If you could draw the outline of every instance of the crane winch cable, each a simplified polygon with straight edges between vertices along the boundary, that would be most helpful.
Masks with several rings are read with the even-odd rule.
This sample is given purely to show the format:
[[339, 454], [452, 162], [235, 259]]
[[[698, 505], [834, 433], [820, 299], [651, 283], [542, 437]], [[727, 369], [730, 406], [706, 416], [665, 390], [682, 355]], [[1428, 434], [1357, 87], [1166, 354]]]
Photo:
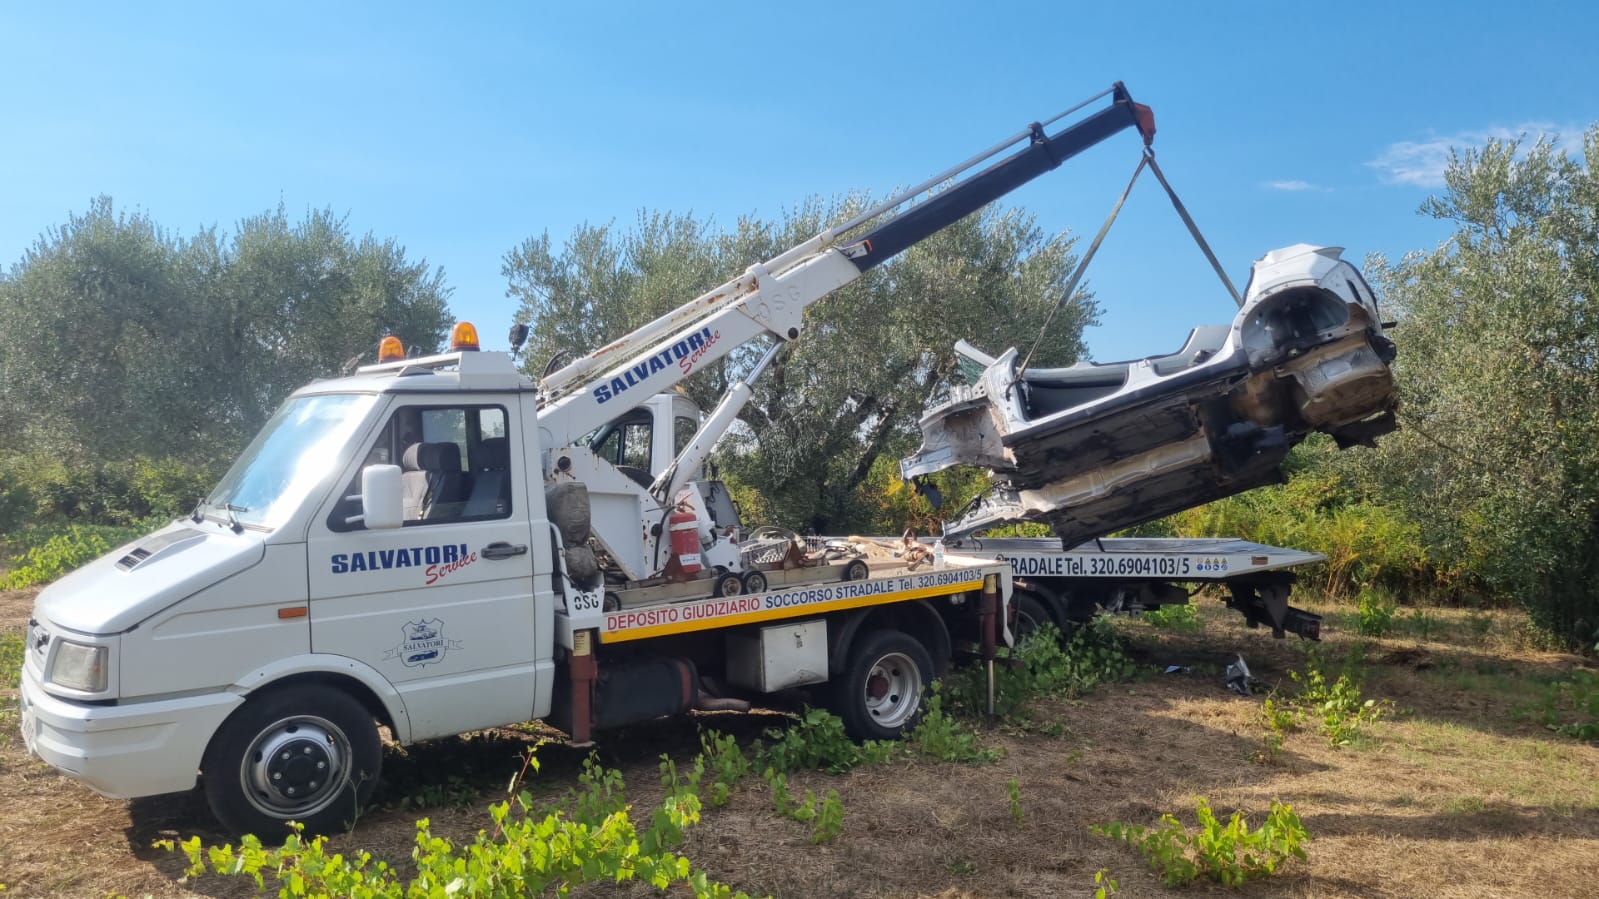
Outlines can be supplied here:
[[1134, 173], [1071, 276], [1061, 298], [1053, 308], [1040, 328], [1039, 334], [1016, 369], [1013, 384], [1021, 377], [1056, 314], [1073, 300], [1079, 282], [1117, 217], [1138, 178], [1146, 166], [1154, 173], [1170, 199], [1174, 208], [1237, 305], [1242, 306], [1243, 300], [1194, 221], [1156, 163], [1153, 146], [1146, 145]]

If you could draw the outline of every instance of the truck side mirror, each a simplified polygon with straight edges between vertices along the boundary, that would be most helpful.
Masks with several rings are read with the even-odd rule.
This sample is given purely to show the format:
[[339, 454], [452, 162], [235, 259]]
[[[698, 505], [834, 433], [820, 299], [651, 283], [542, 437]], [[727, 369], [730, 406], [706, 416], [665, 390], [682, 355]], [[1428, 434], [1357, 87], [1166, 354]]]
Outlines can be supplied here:
[[402, 493], [401, 470], [399, 466], [387, 464], [375, 464], [363, 468], [361, 478], [361, 498], [365, 528], [372, 530], [399, 528], [402, 524]]

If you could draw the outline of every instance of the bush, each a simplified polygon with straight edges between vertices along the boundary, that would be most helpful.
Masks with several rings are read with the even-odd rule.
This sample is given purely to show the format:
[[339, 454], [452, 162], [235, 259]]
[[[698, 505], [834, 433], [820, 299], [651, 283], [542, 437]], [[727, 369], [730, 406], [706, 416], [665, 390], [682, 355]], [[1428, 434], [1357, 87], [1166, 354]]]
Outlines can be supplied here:
[[10, 534], [19, 530], [36, 515], [36, 501], [25, 477], [10, 464], [11, 460], [0, 462], [0, 534]]
[[168, 457], [135, 457], [75, 465], [56, 456], [14, 455], [0, 458], [0, 531], [8, 531], [28, 521], [62, 519], [101, 524], [129, 524], [151, 518], [169, 520], [189, 512], [219, 479], [219, 464]]
[[1361, 585], [1379, 585], [1391, 590], [1430, 588], [1463, 589], [1461, 582], [1442, 582], [1418, 524], [1398, 509], [1355, 496], [1339, 475], [1319, 436], [1314, 436], [1290, 455], [1289, 469], [1295, 469], [1285, 485], [1260, 488], [1202, 505], [1140, 527], [1137, 532], [1152, 536], [1235, 536], [1268, 544], [1322, 552], [1328, 561], [1300, 569], [1305, 582], [1321, 581], [1325, 593], [1348, 596]]
[[[995, 702], [998, 717], [1009, 719], [1024, 716], [1027, 700], [1040, 695], [1058, 695], [1074, 698], [1085, 695], [1103, 683], [1127, 679], [1135, 673], [1136, 667], [1121, 636], [1117, 634], [1103, 616], [1076, 628], [1064, 642], [1054, 624], [1045, 624], [1024, 639], [1008, 653], [1019, 665], [996, 665]], [[986, 673], [981, 666], [970, 666], [951, 674], [945, 690], [953, 707], [967, 713], [979, 713], [987, 710], [987, 688]]]
[[71, 524], [63, 526], [26, 529], [16, 540], [18, 553], [14, 558], [10, 570], [0, 576], [0, 589], [18, 589], [49, 582], [139, 536], [150, 528], [142, 525], [116, 526]]

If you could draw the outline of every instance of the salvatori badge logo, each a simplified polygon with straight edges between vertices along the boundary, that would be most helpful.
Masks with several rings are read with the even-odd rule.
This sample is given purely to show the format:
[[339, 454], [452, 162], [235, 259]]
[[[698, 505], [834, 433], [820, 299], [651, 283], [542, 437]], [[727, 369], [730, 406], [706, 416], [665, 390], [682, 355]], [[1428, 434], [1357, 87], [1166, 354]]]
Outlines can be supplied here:
[[417, 667], [442, 661], [448, 650], [461, 648], [461, 641], [445, 639], [443, 620], [435, 618], [421, 621], [406, 622], [402, 627], [403, 641], [396, 647], [385, 652], [384, 660], [400, 659], [406, 667]]

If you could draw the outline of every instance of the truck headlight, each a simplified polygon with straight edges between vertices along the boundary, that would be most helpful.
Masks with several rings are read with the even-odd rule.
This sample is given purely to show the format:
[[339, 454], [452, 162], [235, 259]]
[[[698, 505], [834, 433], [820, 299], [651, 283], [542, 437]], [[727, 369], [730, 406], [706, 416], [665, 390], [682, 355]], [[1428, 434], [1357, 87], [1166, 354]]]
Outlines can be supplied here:
[[107, 647], [82, 644], [63, 640], [57, 647], [49, 680], [59, 686], [91, 693], [104, 692], [107, 688]]

